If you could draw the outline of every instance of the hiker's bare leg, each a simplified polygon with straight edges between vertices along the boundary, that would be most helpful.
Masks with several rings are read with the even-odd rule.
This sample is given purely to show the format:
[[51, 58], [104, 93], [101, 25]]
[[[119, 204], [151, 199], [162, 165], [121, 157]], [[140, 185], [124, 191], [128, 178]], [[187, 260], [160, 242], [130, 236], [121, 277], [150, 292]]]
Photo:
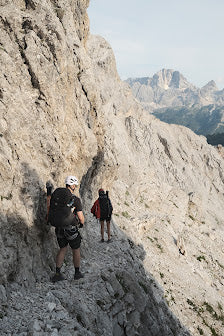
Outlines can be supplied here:
[[65, 255], [67, 251], [67, 246], [63, 248], [60, 248], [60, 249], [57, 254], [56, 259], [56, 267], [61, 268], [62, 265], [65, 257]]
[[101, 238], [104, 239], [104, 221], [100, 221], [101, 227]]
[[110, 221], [107, 221], [107, 229], [108, 239], [109, 241], [111, 237], [110, 236]]
[[76, 249], [74, 249], [72, 250], [73, 254], [73, 263], [75, 268], [79, 268], [80, 266], [80, 248]]

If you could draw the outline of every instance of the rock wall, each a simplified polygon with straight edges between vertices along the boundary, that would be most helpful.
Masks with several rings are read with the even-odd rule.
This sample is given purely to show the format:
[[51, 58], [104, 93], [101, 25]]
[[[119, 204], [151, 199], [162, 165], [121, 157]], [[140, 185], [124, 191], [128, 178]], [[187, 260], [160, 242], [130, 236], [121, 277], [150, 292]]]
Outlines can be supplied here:
[[[15, 324], [18, 308], [17, 291], [22, 298], [24, 289], [28, 294], [27, 302], [21, 301], [22, 306], [31, 306], [35, 296], [37, 310], [41, 311], [46, 302], [48, 314], [46, 319], [40, 314], [31, 313], [32, 319], [42, 320], [39, 324], [28, 326], [28, 321], [24, 320], [24, 330], [16, 330], [17, 334], [38, 332], [74, 335], [85, 330], [86, 334], [98, 335], [104, 326], [104, 335], [187, 335], [188, 331], [180, 324], [175, 315], [196, 335], [202, 330], [208, 335], [211, 330], [223, 330], [220, 297], [223, 293], [222, 261], [224, 256], [223, 245], [223, 173], [224, 163], [223, 158], [213, 147], [208, 145], [204, 137], [199, 137], [186, 128], [165, 124], [146, 114], [133, 97], [131, 91], [119, 78], [113, 53], [110, 47], [102, 37], [89, 35], [89, 26], [86, 12], [88, 1], [46, 0], [0, 1], [0, 96], [1, 186], [0, 267], [1, 297], [5, 303], [2, 309], [2, 331]], [[91, 273], [95, 278], [92, 291], [87, 281], [79, 286], [69, 281], [55, 289], [48, 283], [50, 274], [54, 269], [56, 246], [54, 235], [45, 222], [46, 206], [45, 182], [50, 178], [56, 187], [64, 184], [64, 176], [74, 173], [80, 180], [80, 192], [87, 221], [83, 234], [83, 265], [91, 284]], [[114, 246], [103, 249], [97, 242], [100, 233], [89, 215], [90, 206], [97, 196], [98, 187], [109, 189], [114, 208], [113, 225]], [[73, 321], [72, 330], [61, 324], [55, 326], [52, 321], [63, 308], [67, 311], [66, 323]], [[78, 296], [81, 302], [78, 306], [82, 313], [73, 308], [66, 293], [78, 292], [80, 288], [84, 296]], [[204, 307], [203, 314], [200, 309], [205, 302], [218, 311], [216, 320]], [[94, 322], [94, 309], [105, 317]], [[71, 279], [71, 261], [68, 256], [67, 276]], [[93, 253], [100, 255], [103, 262], [92, 258]], [[53, 297], [45, 302], [41, 292]], [[48, 305], [52, 300], [57, 305], [51, 310]], [[77, 297], [72, 295], [72, 301], [77, 302]], [[137, 301], [140, 296], [143, 307]], [[137, 282], [143, 284], [136, 287]]]
[[[2, 254], [6, 253], [9, 232], [8, 227], [13, 231], [13, 243], [10, 243], [10, 255], [3, 267], [4, 271], [1, 275], [5, 282], [8, 277], [12, 278], [17, 261], [21, 257], [17, 255], [24, 249], [30, 250], [29, 244], [37, 234], [42, 236], [45, 208], [44, 199], [45, 195], [44, 186], [47, 179], [52, 178], [55, 184], [59, 185], [63, 183], [64, 176], [75, 171], [79, 179], [90, 164], [93, 156], [97, 153], [97, 140], [90, 125], [94, 128], [98, 122], [92, 117], [92, 107], [84, 87], [80, 80], [80, 75], [84, 67], [86, 51], [84, 45], [88, 35], [88, 21], [86, 13], [87, 1], [78, 2], [22, 1], [18, 3], [6, 2], [1, 7], [1, 211], [3, 226]], [[35, 249], [42, 249], [43, 242], [37, 240]], [[31, 256], [30, 264], [37, 251], [29, 252]], [[27, 265], [23, 266], [22, 273], [26, 275]], [[38, 269], [42, 261], [36, 260]], [[20, 229], [16, 223], [19, 217]]]

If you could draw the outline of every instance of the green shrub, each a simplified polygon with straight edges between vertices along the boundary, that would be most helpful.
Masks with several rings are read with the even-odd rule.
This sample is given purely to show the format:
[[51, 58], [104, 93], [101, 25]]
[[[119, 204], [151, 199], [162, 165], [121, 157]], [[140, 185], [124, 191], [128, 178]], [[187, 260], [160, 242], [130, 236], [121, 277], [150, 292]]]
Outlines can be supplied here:
[[196, 259], [201, 262], [202, 260], [206, 261], [205, 256], [198, 256]]
[[128, 218], [130, 218], [130, 216], [127, 211], [125, 211], [121, 213], [123, 217]]

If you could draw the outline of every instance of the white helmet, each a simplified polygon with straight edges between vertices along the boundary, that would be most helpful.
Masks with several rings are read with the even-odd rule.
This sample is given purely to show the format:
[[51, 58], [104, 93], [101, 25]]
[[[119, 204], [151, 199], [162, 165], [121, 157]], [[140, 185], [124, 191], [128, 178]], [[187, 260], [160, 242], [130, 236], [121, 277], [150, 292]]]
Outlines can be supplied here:
[[78, 183], [78, 179], [74, 176], [67, 176], [65, 180], [65, 184], [68, 185], [73, 186], [71, 185], [76, 185], [77, 187]]

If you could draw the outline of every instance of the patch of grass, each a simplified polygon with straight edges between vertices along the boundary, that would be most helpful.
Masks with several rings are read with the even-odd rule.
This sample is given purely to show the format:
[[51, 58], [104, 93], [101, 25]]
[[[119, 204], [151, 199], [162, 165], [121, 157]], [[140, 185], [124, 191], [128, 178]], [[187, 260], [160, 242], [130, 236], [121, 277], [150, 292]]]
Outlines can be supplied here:
[[204, 333], [202, 329], [198, 326], [197, 329], [198, 330], [200, 335], [204, 335]]
[[187, 299], [187, 303], [191, 306], [194, 311], [197, 311], [198, 309], [195, 303], [189, 299]]
[[191, 215], [189, 215], [189, 218], [193, 221], [195, 221], [195, 218]]
[[175, 299], [171, 294], [171, 301], [175, 303], [176, 303], [175, 300]]
[[124, 205], [129, 206], [129, 205], [125, 200]]
[[152, 242], [154, 242], [154, 239], [148, 236], [146, 237]]
[[205, 302], [203, 304], [206, 308], [207, 311], [211, 314], [213, 314], [214, 313], [214, 309], [213, 308], [209, 303]]
[[119, 214], [115, 213], [113, 214], [118, 217], [119, 217]]
[[[168, 305], [170, 306], [171, 303], [176, 303], [175, 300], [175, 299], [172, 294], [171, 292], [171, 288], [170, 290], [167, 290], [167, 294], [165, 294], [165, 299]], [[168, 299], [169, 296], [169, 301]]]
[[126, 196], [129, 196], [130, 194], [127, 190], [125, 193]]
[[200, 262], [203, 260], [206, 261], [205, 256], [198, 256], [196, 259]]
[[125, 211], [121, 213], [123, 217], [128, 218], [130, 218], [130, 216], [127, 211]]
[[147, 237], [152, 243], [156, 241], [157, 243], [156, 244], [157, 248], [159, 248], [161, 252], [165, 252], [163, 250], [163, 248], [158, 242], [158, 238], [154, 237], [155, 238], [152, 238], [148, 236]]
[[212, 335], [215, 336], [219, 336], [221, 335], [217, 334], [216, 330], [211, 326], [209, 326], [209, 325], [205, 320], [204, 318], [202, 319], [204, 324], [210, 329]]
[[216, 217], [215, 219], [217, 224], [219, 225], [219, 221]]
[[216, 260], [216, 261], [220, 268], [224, 269], [224, 265], [220, 264], [218, 260]]
[[217, 336], [219, 336], [219, 334], [217, 334], [216, 330], [212, 327], [210, 327], [210, 328], [212, 335]]
[[[221, 321], [224, 326], [224, 316], [222, 312], [222, 307], [219, 303], [218, 305], [218, 309], [219, 308], [221, 313], [220, 316], [208, 302], [204, 302], [203, 305], [205, 307], [206, 311], [210, 313], [211, 317], [217, 321]], [[210, 327], [212, 334], [213, 335], [218, 335], [215, 330], [214, 328]]]
[[205, 302], [204, 301], [203, 306], [205, 306], [206, 310], [210, 313], [211, 316], [217, 320], [221, 320], [222, 318], [222, 317], [218, 315], [214, 309], [209, 303]]
[[[221, 314], [222, 315], [218, 315], [217, 313], [211, 305], [207, 302], [203, 302], [202, 306], [196, 306], [196, 304], [192, 301], [189, 299], [187, 299], [187, 303], [191, 306], [193, 310], [197, 312], [200, 317], [201, 317], [203, 324], [209, 328], [211, 332], [211, 335], [216, 336], [220, 336], [214, 328], [208, 324], [202, 314], [203, 313], [206, 311], [211, 315], [211, 317], [217, 321], [222, 321], [222, 324], [224, 324], [224, 316]], [[198, 328], [199, 334], [202, 335], [204, 334], [203, 330], [199, 327]], [[222, 306], [219, 303], [218, 306], [221, 312]]]
[[164, 278], [164, 274], [160, 272], [161, 273], [159, 273], [162, 280]]
[[161, 245], [157, 243], [156, 246], [161, 250], [159, 251], [164, 252], [162, 246]]
[[12, 197], [12, 193], [11, 193], [7, 196], [0, 196], [1, 200], [6, 199], [7, 200], [11, 200], [13, 196]]
[[7, 53], [6, 49], [0, 45], [0, 50], [1, 50]]
[[223, 311], [223, 308], [221, 304], [219, 303], [218, 302], [218, 307], [221, 312]]

